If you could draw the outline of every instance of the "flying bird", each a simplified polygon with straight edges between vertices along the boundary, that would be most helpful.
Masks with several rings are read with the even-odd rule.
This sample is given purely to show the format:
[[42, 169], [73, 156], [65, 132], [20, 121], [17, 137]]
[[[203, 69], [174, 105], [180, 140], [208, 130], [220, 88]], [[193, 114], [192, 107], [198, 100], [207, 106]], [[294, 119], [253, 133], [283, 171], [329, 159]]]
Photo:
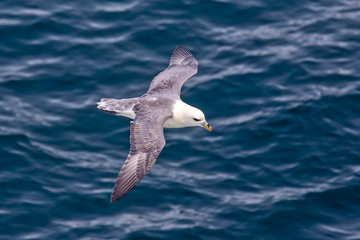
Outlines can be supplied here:
[[179, 45], [175, 48], [170, 59], [170, 64], [165, 70], [161, 72], [153, 79], [147, 92], [142, 96], [135, 98], [123, 99], [103, 98], [98, 104], [98, 109], [120, 116], [131, 118], [130, 137], [130, 152], [118, 175], [112, 194], [110, 202], [117, 201], [126, 195], [151, 169], [155, 163], [166, 142], [164, 137], [163, 128], [178, 128], [194, 126], [200, 126], [212, 132], [212, 127], [207, 123], [204, 113], [200, 110], [183, 102], [180, 97], [181, 87], [188, 79], [197, 73], [198, 66], [198, 62], [188, 50]]

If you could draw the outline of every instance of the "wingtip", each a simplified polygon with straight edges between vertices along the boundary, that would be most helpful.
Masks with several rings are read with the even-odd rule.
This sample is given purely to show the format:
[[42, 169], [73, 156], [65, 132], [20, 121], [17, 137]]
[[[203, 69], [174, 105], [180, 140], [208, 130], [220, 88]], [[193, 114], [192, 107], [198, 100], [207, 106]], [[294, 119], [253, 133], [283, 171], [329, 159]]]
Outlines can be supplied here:
[[110, 199], [110, 203], [112, 203], [117, 201], [120, 199], [117, 199], [112, 195]]
[[186, 48], [179, 44], [180, 45], [177, 45], [173, 52], [174, 53], [180, 50], [182, 50], [188, 52], [189, 52]]
[[197, 64], [197, 62], [196, 60], [190, 52], [190, 51], [181, 45], [178, 45], [174, 50], [172, 55], [170, 59], [170, 65], [175, 64], [175, 65], [179, 65], [190, 62]]
[[115, 189], [112, 194], [110, 199], [110, 203], [111, 203], [115, 202], [119, 200], [127, 194], [123, 195], [116, 194]]
[[175, 50], [179, 48], [185, 48], [180, 44], [178, 44], [175, 49]]

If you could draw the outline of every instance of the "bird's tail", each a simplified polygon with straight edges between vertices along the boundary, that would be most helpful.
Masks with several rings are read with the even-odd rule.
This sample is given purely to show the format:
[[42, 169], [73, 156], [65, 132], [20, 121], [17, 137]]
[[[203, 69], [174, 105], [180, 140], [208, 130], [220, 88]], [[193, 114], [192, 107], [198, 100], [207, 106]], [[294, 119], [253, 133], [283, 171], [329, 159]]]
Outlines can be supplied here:
[[97, 108], [104, 111], [117, 115], [132, 118], [134, 118], [132, 109], [136, 103], [136, 99], [120, 99], [106, 98], [102, 98], [100, 102], [96, 103], [98, 104]]

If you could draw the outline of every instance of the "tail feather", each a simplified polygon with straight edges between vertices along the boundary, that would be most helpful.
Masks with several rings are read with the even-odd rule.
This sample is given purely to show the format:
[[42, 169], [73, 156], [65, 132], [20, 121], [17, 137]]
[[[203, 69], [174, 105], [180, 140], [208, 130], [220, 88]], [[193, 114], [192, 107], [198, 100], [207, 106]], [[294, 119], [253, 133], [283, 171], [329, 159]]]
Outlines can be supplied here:
[[102, 98], [100, 102], [96, 103], [98, 104], [97, 108], [103, 111], [111, 113], [119, 116], [123, 116], [132, 118], [133, 113], [132, 109], [136, 103], [137, 102], [133, 99], [120, 99], [106, 98]]

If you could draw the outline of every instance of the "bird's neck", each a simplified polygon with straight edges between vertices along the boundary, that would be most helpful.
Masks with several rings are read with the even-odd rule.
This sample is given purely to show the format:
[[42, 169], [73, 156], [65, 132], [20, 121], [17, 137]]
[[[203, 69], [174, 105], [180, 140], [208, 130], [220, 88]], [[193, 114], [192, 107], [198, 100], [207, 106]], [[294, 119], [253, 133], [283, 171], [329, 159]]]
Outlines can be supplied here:
[[172, 117], [165, 121], [164, 126], [166, 128], [178, 128], [187, 127], [186, 121], [185, 120], [187, 115], [186, 113], [191, 110], [191, 106], [185, 103], [180, 100], [178, 100], [173, 106], [173, 113]]
[[180, 124], [184, 124], [186, 127], [185, 121], [188, 117], [192, 111], [194, 111], [195, 108], [187, 104], [180, 100], [179, 100], [174, 104], [173, 111], [173, 116], [174, 120]]

